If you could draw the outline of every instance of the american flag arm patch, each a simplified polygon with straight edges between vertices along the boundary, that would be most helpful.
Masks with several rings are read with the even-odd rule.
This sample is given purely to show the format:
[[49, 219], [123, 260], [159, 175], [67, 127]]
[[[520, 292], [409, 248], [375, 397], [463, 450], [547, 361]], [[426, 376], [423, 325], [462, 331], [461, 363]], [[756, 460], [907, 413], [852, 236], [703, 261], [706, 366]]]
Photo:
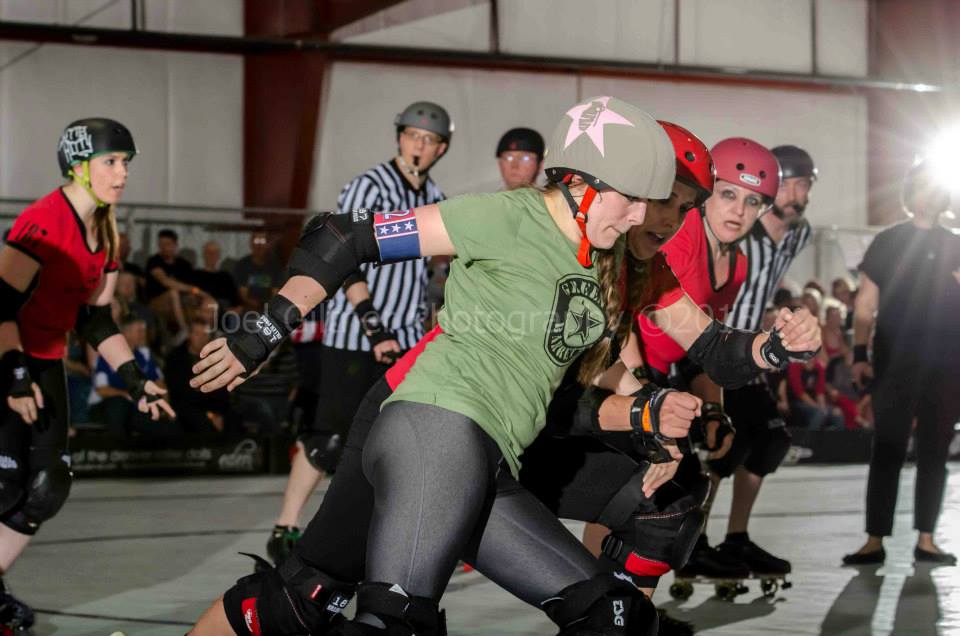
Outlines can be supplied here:
[[421, 257], [418, 226], [413, 208], [403, 211], [382, 212], [374, 214], [374, 230], [379, 249], [382, 262], [386, 263], [413, 259]]

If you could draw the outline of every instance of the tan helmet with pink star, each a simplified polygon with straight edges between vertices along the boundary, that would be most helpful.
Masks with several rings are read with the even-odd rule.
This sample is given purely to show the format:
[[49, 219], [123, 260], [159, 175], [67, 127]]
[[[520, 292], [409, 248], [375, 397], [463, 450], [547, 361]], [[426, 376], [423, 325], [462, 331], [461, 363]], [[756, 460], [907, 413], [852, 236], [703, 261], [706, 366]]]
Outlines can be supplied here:
[[569, 110], [555, 129], [550, 139], [545, 159], [545, 172], [550, 182], [564, 182], [571, 175], [580, 175], [590, 187], [599, 190], [611, 188], [629, 197], [664, 199], [670, 196], [675, 176], [675, 155], [673, 146], [665, 131], [655, 119], [639, 108], [615, 97], [601, 96], [587, 99]]

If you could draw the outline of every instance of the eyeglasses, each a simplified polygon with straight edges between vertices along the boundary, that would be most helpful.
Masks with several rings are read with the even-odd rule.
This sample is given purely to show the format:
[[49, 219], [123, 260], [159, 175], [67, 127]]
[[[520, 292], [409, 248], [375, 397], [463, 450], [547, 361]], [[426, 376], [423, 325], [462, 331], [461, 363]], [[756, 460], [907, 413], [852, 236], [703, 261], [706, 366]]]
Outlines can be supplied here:
[[535, 162], [538, 158], [534, 155], [530, 154], [524, 154], [520, 155], [502, 155], [498, 157], [499, 160], [504, 161], [510, 163], [518, 162], [527, 163]]
[[408, 130], [404, 130], [402, 134], [408, 138], [412, 142], [416, 144], [422, 141], [426, 147], [434, 146], [439, 144], [443, 141], [439, 137], [426, 133], [421, 133]]

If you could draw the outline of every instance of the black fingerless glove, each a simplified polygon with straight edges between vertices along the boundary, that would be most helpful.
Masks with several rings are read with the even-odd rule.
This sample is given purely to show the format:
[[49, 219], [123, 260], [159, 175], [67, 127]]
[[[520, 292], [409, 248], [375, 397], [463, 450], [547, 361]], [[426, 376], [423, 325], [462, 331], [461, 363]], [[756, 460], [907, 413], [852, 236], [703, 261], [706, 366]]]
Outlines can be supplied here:
[[769, 333], [769, 338], [760, 346], [760, 355], [766, 364], [776, 369], [782, 370], [786, 368], [791, 361], [805, 361], [809, 360], [815, 356], [819, 350], [813, 351], [806, 351], [792, 352], [787, 350], [784, 345], [779, 330], [775, 329]]
[[396, 334], [384, 326], [381, 316], [373, 304], [372, 299], [368, 298], [357, 304], [354, 310], [360, 322], [365, 335], [373, 346], [385, 341], [392, 340], [396, 340]]
[[8, 396], [13, 398], [32, 397], [34, 394], [32, 388], [33, 381], [26, 364], [26, 356], [23, 351], [17, 349], [13, 349], [8, 351], [3, 355], [2, 360], [3, 368], [8, 369], [10, 373], [11, 378], [8, 391]]
[[152, 403], [161, 397], [145, 393], [145, 385], [148, 380], [138, 365], [135, 360], [131, 359], [119, 366], [116, 371], [126, 387], [134, 403], [139, 403], [140, 397], [146, 397], [147, 403]]
[[282, 342], [285, 338], [301, 324], [302, 317], [298, 307], [281, 295], [277, 295], [268, 302], [264, 314], [254, 313], [252, 323], [247, 316], [242, 322], [240, 332], [228, 336], [227, 345], [236, 358], [240, 361], [245, 370], [243, 377], [247, 376], [258, 368]]

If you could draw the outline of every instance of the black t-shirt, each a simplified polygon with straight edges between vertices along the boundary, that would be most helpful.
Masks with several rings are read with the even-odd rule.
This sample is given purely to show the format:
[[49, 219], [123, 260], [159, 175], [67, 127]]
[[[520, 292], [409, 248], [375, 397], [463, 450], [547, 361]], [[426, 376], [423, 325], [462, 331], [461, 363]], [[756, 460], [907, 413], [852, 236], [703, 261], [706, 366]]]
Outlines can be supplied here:
[[906, 368], [919, 366], [957, 367], [960, 354], [960, 238], [940, 226], [925, 231], [908, 221], [891, 227], [878, 234], [868, 249], [859, 268], [879, 287], [879, 301], [874, 342], [874, 364], [878, 372], [888, 367]]
[[183, 283], [191, 284], [193, 269], [189, 262], [182, 258], [176, 257], [172, 263], [168, 263], [162, 259], [161, 255], [157, 254], [151, 257], [147, 262], [146, 267], [147, 275], [146, 296], [149, 301], [168, 290], [157, 281], [151, 273], [154, 269], [159, 267], [169, 276]]
[[231, 307], [239, 305], [239, 297], [237, 289], [232, 276], [227, 271], [216, 271], [212, 272], [204, 270], [194, 270], [192, 282], [199, 288], [207, 293], [219, 302]]
[[269, 260], [260, 266], [252, 260], [252, 256], [248, 255], [238, 261], [234, 269], [234, 279], [238, 287], [247, 287], [249, 295], [256, 300], [265, 302], [271, 298], [273, 288], [279, 288], [282, 282], [283, 268], [278, 264]]

